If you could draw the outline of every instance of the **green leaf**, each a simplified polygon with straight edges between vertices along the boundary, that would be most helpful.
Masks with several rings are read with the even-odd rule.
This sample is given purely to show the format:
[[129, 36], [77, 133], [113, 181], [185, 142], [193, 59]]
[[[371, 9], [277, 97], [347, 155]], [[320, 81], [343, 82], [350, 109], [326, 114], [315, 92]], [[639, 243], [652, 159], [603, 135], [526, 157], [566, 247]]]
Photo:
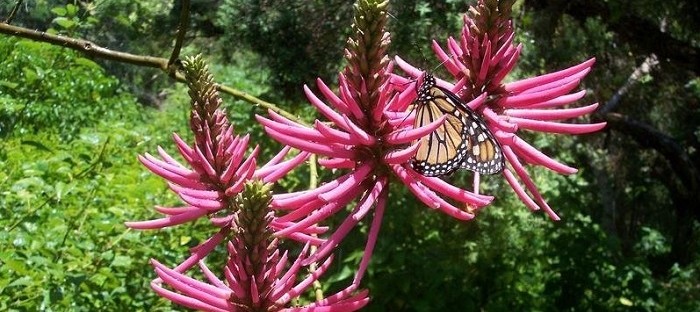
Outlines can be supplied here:
[[59, 16], [65, 16], [67, 12], [66, 8], [62, 7], [55, 7], [50, 11]]
[[84, 66], [89, 68], [98, 70], [102, 70], [102, 67], [96, 63], [89, 59], [80, 57], [82, 58], [78, 58], [74, 61], [76, 65], [79, 65]]
[[22, 140], [21, 143], [23, 145], [28, 145], [47, 152], [51, 152], [53, 151], [41, 142], [33, 140]]
[[73, 20], [63, 17], [58, 17], [54, 19], [53, 22], [62, 27], [66, 29], [68, 29], [73, 28], [76, 24]]
[[115, 267], [128, 267], [131, 265], [132, 261], [131, 257], [125, 256], [118, 256], [120, 255], [116, 256], [112, 262], [112, 266]]
[[35, 71], [27, 67], [23, 67], [22, 70], [27, 83], [30, 84], [37, 80], [38, 76]]
[[0, 86], [3, 86], [12, 89], [14, 89], [20, 84], [11, 82], [4, 80], [0, 80]]
[[79, 7], [75, 5], [71, 4], [67, 4], [66, 7], [66, 12], [68, 16], [75, 16], [79, 9]]

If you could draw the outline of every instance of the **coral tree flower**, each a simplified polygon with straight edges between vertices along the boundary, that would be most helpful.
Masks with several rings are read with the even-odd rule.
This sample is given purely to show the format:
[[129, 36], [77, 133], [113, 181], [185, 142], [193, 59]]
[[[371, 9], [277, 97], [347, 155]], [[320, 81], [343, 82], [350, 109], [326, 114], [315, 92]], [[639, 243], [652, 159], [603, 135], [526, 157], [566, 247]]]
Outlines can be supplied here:
[[[507, 83], [502, 82], [516, 65], [522, 46], [513, 44], [514, 32], [510, 17], [513, 1], [481, 0], [464, 16], [464, 25], [459, 42], [450, 36], [447, 41], [447, 52], [434, 40], [433, 49], [446, 68], [455, 78], [455, 86], [441, 80], [442, 85], [460, 96], [474, 110], [486, 120], [489, 128], [502, 146], [505, 158], [509, 166], [502, 173], [519, 198], [532, 210], [542, 209], [554, 220], [560, 219], [543, 198], [525, 168], [525, 164], [542, 166], [560, 174], [574, 174], [577, 170], [553, 159], [535, 148], [517, 135], [519, 129], [549, 133], [580, 134], [598, 131], [604, 127], [606, 123], [582, 124], [561, 123], [553, 121], [579, 117], [593, 112], [597, 107], [598, 103], [576, 108], [560, 108], [582, 98], [585, 94], [584, 90], [572, 93], [591, 68], [594, 58], [563, 70], [523, 80]], [[420, 70], [397, 57], [397, 64], [414, 79], [423, 74]], [[488, 96], [486, 101], [473, 101], [483, 96], [483, 92]], [[398, 84], [407, 80], [397, 79]], [[517, 180], [524, 182], [524, 188]]]
[[[158, 149], [159, 158], [147, 153], [138, 158], [149, 170], [167, 180], [170, 188], [187, 204], [183, 207], [154, 207], [157, 211], [166, 216], [160, 219], [125, 223], [130, 227], [136, 229], [156, 229], [173, 226], [196, 220], [201, 217], [209, 217], [212, 223], [226, 231], [235, 209], [231, 204], [231, 200], [241, 191], [246, 181], [258, 179], [266, 183], [273, 183], [307, 159], [310, 153], [302, 152], [287, 160], [283, 160], [290, 150], [287, 146], [262, 167], [256, 169], [256, 158], [259, 151], [258, 145], [246, 158], [249, 140], [249, 136], [234, 136], [233, 128], [226, 116], [225, 110], [220, 107], [222, 103], [212, 77], [201, 59], [194, 59], [187, 67], [187, 72], [193, 108], [191, 112], [190, 127], [194, 134], [194, 143], [191, 147], [177, 133], [173, 136], [177, 149], [188, 166], [182, 164], [160, 147]], [[295, 237], [304, 240], [313, 240], [312, 237], [296, 232]]]
[[[271, 198], [270, 185], [258, 182], [246, 182], [244, 191], [238, 194], [234, 200], [236, 206], [240, 208], [235, 214], [231, 223], [235, 238], [227, 243], [228, 260], [224, 269], [224, 277], [223, 281], [210, 270], [201, 258], [196, 262], [206, 282], [192, 278], [183, 273], [192, 263], [171, 269], [153, 259], [152, 262], [159, 277], [151, 283], [151, 287], [161, 296], [186, 307], [208, 311], [355, 311], [365, 306], [369, 301], [367, 290], [356, 292], [355, 286], [351, 286], [329, 297], [307, 305], [298, 307], [291, 307], [291, 301], [304, 293], [330, 266], [333, 257], [320, 258], [321, 265], [317, 269], [301, 280], [297, 278], [303, 267], [302, 263], [309, 257], [309, 243], [305, 246], [298, 257], [290, 264], [288, 251], [281, 253], [278, 247], [278, 240], [272, 236], [273, 231], [269, 226], [274, 213], [269, 207]], [[165, 288], [165, 284], [171, 289]]]
[[[295, 261], [289, 261], [290, 255], [278, 248], [278, 239], [273, 236], [274, 231], [281, 229], [273, 227], [274, 211], [270, 209], [272, 183], [308, 158], [309, 153], [303, 152], [287, 160], [283, 160], [291, 148], [286, 147], [264, 166], [256, 170], [257, 147], [245, 158], [249, 137], [233, 136], [233, 128], [220, 106], [221, 101], [212, 78], [202, 58], [196, 57], [183, 62], [192, 100], [191, 128], [195, 135], [195, 145], [189, 146], [176, 134], [175, 141], [181, 155], [190, 167], [183, 166], [159, 147], [160, 159], [147, 154], [138, 158], [148, 169], [167, 180], [171, 189], [178, 194], [187, 207], [155, 208], [167, 217], [156, 220], [126, 223], [129, 227], [139, 229], [157, 229], [176, 225], [206, 216], [219, 231], [202, 243], [191, 250], [191, 256], [172, 270], [156, 260], [151, 261], [159, 277], [151, 282], [151, 286], [159, 295], [183, 306], [206, 311], [356, 311], [368, 303], [367, 291], [359, 291], [355, 284], [338, 293], [301, 307], [293, 307], [292, 300], [300, 297], [330, 266], [332, 257], [319, 258], [320, 266], [303, 278], [298, 278], [309, 255], [310, 243], [319, 244], [324, 241], [301, 231], [288, 235], [297, 240], [308, 241]], [[224, 280], [219, 279], [203, 261], [222, 242], [226, 242], [228, 257], [223, 272]], [[197, 280], [185, 274], [197, 264], [207, 282]], [[305, 229], [315, 234], [321, 233], [323, 229], [313, 226]]]
[[463, 203], [475, 207], [483, 207], [491, 202], [492, 197], [476, 194], [456, 187], [438, 178], [422, 176], [411, 169], [409, 162], [416, 152], [418, 144], [410, 144], [433, 131], [445, 121], [443, 117], [421, 128], [413, 129], [413, 118], [405, 112], [412, 99], [397, 92], [390, 80], [392, 65], [385, 53], [389, 42], [389, 35], [384, 29], [386, 22], [386, 2], [361, 1], [357, 4], [353, 29], [355, 36], [349, 40], [346, 56], [349, 64], [339, 76], [339, 93], [334, 93], [322, 80], [316, 80], [323, 100], [305, 86], [304, 91], [310, 102], [329, 122], [316, 121], [310, 128], [269, 111], [269, 118], [257, 116], [258, 120], [271, 137], [282, 143], [307, 152], [320, 155], [319, 164], [327, 168], [348, 169], [347, 173], [312, 190], [274, 196], [271, 207], [288, 212], [271, 222], [286, 227], [276, 233], [281, 236], [286, 236], [313, 226], [341, 210], [353, 200], [359, 200], [350, 214], [307, 262], [313, 262], [330, 253], [351, 229], [375, 207], [373, 219], [363, 257], [353, 283], [357, 285], [365, 271], [377, 238], [382, 217], [387, 201], [389, 180], [396, 177], [420, 200], [428, 206], [461, 220], [470, 220], [474, 215], [457, 207], [455, 203]]

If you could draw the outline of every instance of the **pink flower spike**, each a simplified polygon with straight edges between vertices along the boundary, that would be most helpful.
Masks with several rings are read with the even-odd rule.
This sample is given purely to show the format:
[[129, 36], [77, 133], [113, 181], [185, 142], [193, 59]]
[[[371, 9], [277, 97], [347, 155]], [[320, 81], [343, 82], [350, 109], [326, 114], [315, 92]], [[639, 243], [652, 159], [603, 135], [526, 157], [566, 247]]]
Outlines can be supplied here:
[[162, 287], [158, 284], [152, 282], [150, 285], [153, 290], [160, 296], [169, 300], [177, 304], [194, 309], [198, 310], [216, 312], [227, 312], [233, 310], [225, 309], [221, 309], [186, 296], [173, 292]]
[[139, 154], [138, 158], [144, 166], [154, 173], [174, 183], [187, 187], [195, 189], [202, 189], [206, 187], [198, 182], [199, 175], [192, 171], [184, 168], [179, 168], [158, 160], [147, 154], [148, 157], [140, 156]]
[[465, 104], [467, 105], [467, 106], [473, 110], [477, 110], [484, 104], [487, 97], [487, 95], [486, 93], [482, 93], [482, 94], [478, 96], [471, 101]]
[[281, 162], [291, 149], [291, 147], [289, 146], [284, 146], [279, 152], [264, 165], [260, 168], [262, 169], [271, 166], [275, 165]]
[[444, 123], [446, 116], [444, 115], [432, 122], [424, 126], [417, 128], [409, 130], [399, 129], [393, 132], [386, 136], [386, 141], [391, 144], [405, 144], [421, 138], [425, 136], [434, 131]]
[[354, 152], [350, 150], [336, 146], [327, 145], [322, 143], [308, 141], [297, 137], [290, 133], [289, 135], [281, 133], [269, 128], [265, 127], [266, 132], [273, 138], [280, 142], [302, 150], [323, 155], [325, 156], [339, 158], [351, 158], [354, 156]]
[[438, 192], [458, 201], [480, 207], [490, 204], [494, 198], [493, 196], [482, 195], [473, 193], [456, 187], [436, 177], [426, 177], [415, 173], [414, 176], [416, 176], [418, 181], [430, 188]]
[[506, 91], [513, 93], [518, 93], [536, 86], [547, 83], [564, 78], [591, 67], [595, 61], [595, 58], [592, 58], [584, 62], [566, 69], [552, 73], [539, 76], [518, 81], [509, 83], [504, 85]]
[[561, 106], [572, 103], [584, 97], [586, 93], [585, 89], [581, 91], [567, 95], [563, 95], [553, 99], [539, 103], [535, 104], [529, 106], [530, 109], [535, 109], [540, 108], [544, 109], [553, 108]]
[[317, 78], [316, 83], [319, 90], [327, 100], [331, 102], [335, 108], [339, 110], [342, 114], [347, 114], [351, 113], [349, 107], [334, 93], [331, 90], [322, 80], [323, 79]]
[[348, 132], [353, 136], [359, 139], [362, 144], [367, 145], [375, 145], [376, 141], [374, 137], [370, 135], [352, 121], [351, 121], [347, 115], [343, 115], [343, 119], [344, 119], [349, 128]]
[[267, 129], [271, 129], [277, 132], [288, 134], [289, 133], [294, 133], [295, 137], [305, 140], [318, 142], [326, 139], [323, 135], [316, 130], [311, 129], [303, 127], [299, 127], [288, 125], [273, 121], [259, 115], [256, 115], [255, 117], [257, 121], [261, 124]]
[[432, 42], [432, 47], [438, 58], [440, 60], [444, 63], [445, 67], [451, 74], [456, 75], [460, 70], [458, 66], [454, 60], [454, 57], [449, 56], [440, 46], [434, 39]]
[[[496, 127], [501, 129], [501, 130], [506, 132], [515, 133], [518, 129], [517, 125], [506, 121], [507, 118], [503, 118], [491, 110], [491, 109], [487, 107], [482, 110], [484, 117]], [[495, 133], [496, 131], [492, 131]]]
[[519, 154], [524, 154], [530, 157], [537, 163], [549, 169], [562, 174], [572, 174], [577, 172], [577, 169], [567, 166], [553, 159], [536, 149], [526, 142], [516, 136], [514, 139], [514, 145], [512, 145], [515, 151], [519, 152]]
[[398, 55], [394, 57], [394, 58], [396, 65], [400, 67], [405, 73], [414, 78], [422, 76], [423, 72], [423, 71], [418, 68], [413, 66], [405, 61], [400, 57]]
[[378, 236], [386, 205], [386, 197], [380, 194], [377, 203], [373, 220], [368, 234], [368, 238], [358, 270], [353, 280], [352, 285], [358, 287], [359, 287], [362, 278], [369, 264]]
[[372, 167], [368, 164], [364, 164], [359, 167], [344, 181], [334, 189], [328, 191], [324, 193], [319, 195], [318, 198], [326, 202], [332, 202], [340, 198], [346, 193], [353, 187], [356, 187], [361, 184], [372, 170]]
[[273, 183], [282, 177], [308, 159], [310, 154], [307, 152], [301, 152], [295, 156], [291, 159], [278, 164], [256, 170], [253, 177], [262, 179], [266, 183]]
[[383, 156], [383, 160], [388, 164], [397, 164], [406, 163], [412, 159], [415, 155], [420, 145], [420, 141], [415, 144], [408, 147], [408, 148], [400, 150], [395, 150], [387, 153]]
[[[306, 266], [312, 263], [316, 262], [325, 257], [342, 241], [349, 232], [360, 220], [349, 216], [341, 224], [335, 231], [328, 240], [322, 244], [312, 256], [304, 261], [302, 264]], [[361, 210], [367, 210], [370, 209], [362, 206], [370, 206], [374, 203], [372, 192], [368, 192], [360, 202], [355, 207], [351, 213], [353, 215], [357, 214]], [[375, 184], [374, 189], [381, 188], [380, 184]]]
[[490, 67], [491, 53], [491, 49], [492, 47], [485, 37], [484, 42], [486, 46], [485, 49], [484, 53], [482, 57], [482, 61], [477, 79], [480, 81], [484, 81], [488, 72], [489, 72]]
[[334, 129], [316, 120], [314, 123], [314, 128], [324, 136], [326, 140], [341, 144], [353, 145], [362, 144], [360, 139], [346, 132], [340, 130]]
[[168, 185], [170, 189], [179, 194], [183, 194], [194, 198], [198, 198], [208, 200], [219, 200], [223, 195], [221, 192], [217, 191], [204, 190], [192, 189], [180, 186], [176, 184], [168, 182]]
[[351, 215], [352, 218], [359, 221], [364, 217], [371, 207], [372, 203], [376, 202], [379, 198], [381, 193], [384, 189], [388, 182], [388, 179], [385, 177], [383, 177], [378, 180], [370, 191], [366, 201], [364, 205], [358, 206], [359, 208], [356, 212]]
[[572, 90], [579, 84], [580, 80], [575, 80], [558, 87], [538, 92], [521, 94], [520, 95], [508, 96], [499, 101], [499, 105], [502, 105], [507, 108], [514, 107], [524, 107], [551, 100]]
[[566, 119], [579, 117], [594, 112], [598, 106], [598, 102], [590, 105], [576, 108], [560, 109], [555, 110], [551, 109], [508, 109], [503, 112], [503, 114], [511, 117], [518, 117], [545, 121]]
[[570, 124], [536, 120], [512, 117], [508, 119], [519, 126], [519, 128], [543, 132], [567, 134], [581, 134], [599, 131], [605, 127], [606, 123], [604, 122], [592, 124]]
[[[160, 277], [166, 276], [172, 281], [176, 282], [181, 287], [188, 287], [193, 290], [198, 291], [202, 291], [202, 295], [207, 296], [211, 296], [215, 298], [226, 299], [231, 296], [231, 291], [223, 289], [204, 283], [197, 281], [197, 280], [187, 276], [168, 268], [153, 258], [150, 263], [164, 274]], [[169, 281], [164, 279], [167, 283]]]
[[183, 201], [195, 207], [210, 211], [216, 211], [225, 207], [224, 203], [218, 200], [209, 200], [200, 198], [192, 197], [181, 193], [178, 194]]
[[507, 182], [511, 185], [511, 187], [515, 192], [522, 202], [532, 211], [536, 211], [540, 209], [538, 205], [527, 195], [525, 191], [522, 187], [517, 181], [510, 169], [506, 168], [503, 172]]
[[504, 58], [500, 63], [505, 63], [501, 69], [496, 73], [492, 79], [494, 83], [501, 83], [507, 74], [511, 72], [517, 62], [519, 58], [520, 53], [522, 49], [522, 44], [519, 44], [515, 49], [514, 53], [508, 58]]
[[503, 150], [505, 155], [511, 164], [516, 173], [520, 178], [520, 180], [524, 182], [526, 187], [534, 197], [539, 207], [543, 209], [553, 220], [559, 220], [559, 218], [553, 210], [549, 206], [544, 199], [540, 193], [532, 180], [527, 173], [522, 164], [518, 161], [517, 157], [510, 147], [504, 145]]
[[199, 209], [193, 207], [186, 212], [175, 215], [171, 215], [167, 217], [159, 219], [144, 221], [137, 221], [125, 222], [125, 225], [130, 228], [143, 230], [148, 229], [159, 229], [163, 228], [177, 225], [193, 221], [211, 212], [204, 209]]
[[169, 215], [177, 215], [188, 211], [191, 209], [196, 209], [191, 206], [181, 207], [164, 207], [156, 205], [154, 208], [156, 211], [162, 214]]
[[351, 131], [349, 126], [346, 123], [342, 116], [323, 103], [322, 101], [315, 96], [307, 86], [304, 86], [304, 91], [310, 103], [318, 109], [325, 117], [329, 119], [339, 127], [344, 130]]
[[177, 167], [185, 167], [167, 153], [162, 147], [158, 146], [157, 149], [158, 153], [161, 157], [164, 160], [168, 163]]
[[188, 163], [192, 163], [193, 159], [194, 151], [185, 141], [180, 138], [180, 136], [175, 133], [174, 132], [173, 137], [173, 138], [180, 153], [185, 159]]
[[322, 159], [318, 159], [318, 164], [326, 168], [333, 169], [351, 169], [355, 167], [356, 163], [353, 161], [349, 159], [339, 158], [320, 158]]
[[348, 82], [344, 74], [339, 74], [339, 90], [340, 94], [343, 99], [341, 103], [347, 107], [354, 118], [356, 120], [363, 123], [366, 122], [366, 118], [364, 114], [355, 99], [351, 96], [351, 92], [348, 87]]
[[299, 207], [311, 200], [317, 198], [321, 194], [335, 188], [343, 181], [349, 178], [352, 173], [352, 171], [344, 176], [338, 178], [330, 182], [326, 183], [315, 189], [285, 194], [274, 194], [271, 206], [275, 208], [284, 207]]

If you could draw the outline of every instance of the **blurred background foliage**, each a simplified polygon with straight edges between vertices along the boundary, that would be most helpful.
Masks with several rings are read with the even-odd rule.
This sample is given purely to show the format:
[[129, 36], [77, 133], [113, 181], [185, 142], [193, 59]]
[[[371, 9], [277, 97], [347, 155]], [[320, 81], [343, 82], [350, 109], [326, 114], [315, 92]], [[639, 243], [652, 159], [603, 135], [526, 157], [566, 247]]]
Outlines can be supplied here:
[[[525, 134], [539, 149], [581, 169], [578, 174], [564, 177], [539, 169], [531, 170], [549, 203], [563, 218], [553, 223], [542, 214], [531, 214], [499, 177], [487, 178], [484, 187], [499, 198], [473, 222], [461, 223], [423, 207], [403, 188], [392, 189], [391, 201], [365, 283], [373, 296], [367, 311], [521, 310], [700, 311], [700, 258], [698, 252], [700, 209], [700, 155], [700, 61], [700, 4], [692, 1], [528, 0], [516, 2], [514, 12], [517, 40], [525, 46], [513, 80], [571, 66], [595, 55], [597, 63], [582, 84], [589, 94], [581, 103], [600, 102], [601, 110], [590, 118], [610, 122], [601, 133], [577, 137]], [[135, 155], [155, 151], [158, 145], [173, 153], [172, 131], [187, 137], [188, 100], [185, 90], [159, 71], [86, 57], [62, 48], [0, 35], [0, 243], [0, 310], [163, 310], [178, 309], [154, 295], [147, 284], [155, 276], [147, 261], [150, 257], [171, 265], [183, 259], [188, 249], [209, 236], [206, 223], [157, 232], [126, 231], [123, 221], [155, 218], [151, 205], [178, 204], [165, 185], [137, 162]], [[304, 83], [314, 86], [316, 76], [332, 83], [344, 63], [343, 49], [352, 19], [352, 7], [345, 1], [311, 1], [194, 0], [184, 54], [204, 53], [209, 58], [217, 81], [278, 104], [309, 121], [316, 117], [300, 93]], [[69, 1], [37, 0], [24, 2], [11, 24], [88, 39], [115, 50], [164, 57], [169, 55], [180, 10], [180, 1]], [[458, 37], [463, 15], [471, 1], [392, 1], [390, 8], [391, 52], [426, 68], [440, 67], [430, 50], [431, 39], [444, 44], [448, 35]], [[358, 263], [367, 230], [364, 223], [338, 248], [338, 257], [323, 283], [327, 292], [347, 285]], [[263, 149], [263, 160], [279, 149], [251, 119], [264, 111], [224, 95], [227, 111], [239, 132], [250, 132]], [[308, 184], [308, 168], [299, 168], [278, 187], [285, 190], [300, 190]], [[7, 17], [15, 1], [0, 2], [0, 19]], [[466, 186], [471, 177], [463, 172], [450, 179]]]

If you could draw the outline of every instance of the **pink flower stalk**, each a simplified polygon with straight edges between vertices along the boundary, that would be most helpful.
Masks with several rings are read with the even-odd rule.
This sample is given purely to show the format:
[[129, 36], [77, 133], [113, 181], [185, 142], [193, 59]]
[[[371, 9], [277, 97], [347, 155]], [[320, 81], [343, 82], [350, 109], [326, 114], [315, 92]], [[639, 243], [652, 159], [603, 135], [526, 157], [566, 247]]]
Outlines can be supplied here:
[[[509, 166], [502, 173], [519, 198], [532, 210], [543, 209], [554, 221], [559, 219], [556, 213], [549, 207], [523, 165], [539, 165], [561, 174], [574, 174], [577, 169], [556, 161], [535, 148], [517, 135], [519, 129], [552, 133], [579, 134], [594, 132], [603, 128], [606, 123], [582, 124], [563, 123], [553, 121], [579, 117], [593, 112], [597, 107], [597, 103], [578, 108], [559, 108], [581, 99], [585, 94], [584, 90], [570, 93], [581, 81], [589, 71], [595, 60], [590, 59], [582, 63], [560, 71], [514, 82], [503, 83], [504, 78], [511, 72], [518, 60], [523, 44], [513, 45], [514, 34], [509, 12], [514, 1], [480, 0], [464, 18], [464, 25], [459, 43], [451, 36], [447, 41], [447, 52], [433, 40], [433, 50], [457, 82], [453, 85], [440, 80], [441, 85], [459, 95], [471, 108], [482, 116], [502, 147], [505, 158]], [[413, 78], [407, 79], [395, 78], [397, 85], [405, 84], [422, 76], [422, 71], [397, 57], [397, 64]], [[407, 97], [416, 94], [412, 87], [404, 91]], [[488, 95], [486, 101], [479, 100], [484, 94]], [[475, 184], [478, 188], [478, 175], [475, 175]], [[525, 184], [524, 189], [518, 180]]]
[[[256, 169], [256, 158], [259, 151], [257, 145], [246, 158], [249, 136], [234, 136], [233, 128], [220, 105], [222, 101], [204, 61], [200, 58], [194, 58], [184, 62], [190, 89], [189, 93], [192, 99], [190, 126], [194, 133], [195, 141], [191, 147], [175, 133], [174, 140], [180, 154], [188, 166], [183, 165], [158, 146], [159, 158], [147, 153], [139, 158], [146, 168], [167, 180], [169, 187], [186, 203], [185, 207], [154, 207], [165, 217], [148, 221], [126, 222], [127, 226], [136, 229], [158, 229], [182, 224], [207, 216], [214, 225], [226, 232], [236, 208], [232, 206], [232, 200], [243, 188], [245, 182], [252, 180], [260, 180], [266, 183], [272, 183], [303, 162], [308, 158], [309, 153], [303, 152], [287, 160], [283, 160], [290, 150], [289, 146], [283, 149], [265, 165]], [[316, 238], [300, 232], [291, 236], [299, 240], [321, 242]], [[309, 228], [317, 233], [323, 230], [319, 228]]]
[[[130, 227], [140, 229], [154, 229], [177, 225], [206, 215], [219, 231], [204, 242], [191, 250], [191, 256], [172, 270], [155, 260], [151, 260], [159, 277], [152, 281], [152, 288], [160, 295], [180, 305], [207, 311], [355, 311], [368, 303], [367, 291], [361, 291], [354, 285], [334, 295], [302, 307], [293, 307], [292, 300], [300, 297], [330, 267], [331, 257], [320, 258], [321, 266], [313, 269], [306, 278], [299, 278], [302, 265], [309, 256], [310, 243], [319, 244], [324, 241], [310, 235], [322, 233], [325, 229], [314, 226], [306, 228], [307, 232], [292, 233], [290, 237], [308, 242], [299, 256], [293, 263], [288, 262], [289, 254], [278, 249], [278, 239], [273, 236], [274, 231], [282, 229], [273, 227], [274, 211], [270, 209], [272, 183], [308, 158], [309, 153], [302, 152], [288, 160], [283, 160], [291, 148], [286, 147], [264, 166], [256, 170], [257, 147], [246, 157], [248, 137], [233, 137], [233, 129], [220, 106], [221, 102], [210, 74], [203, 60], [198, 57], [189, 59], [183, 63], [189, 84], [193, 107], [190, 124], [195, 136], [195, 143], [190, 147], [175, 134], [175, 141], [180, 153], [189, 166], [182, 165], [159, 147], [160, 159], [147, 154], [138, 158], [151, 171], [168, 180], [169, 186], [188, 205], [184, 207], [156, 207], [166, 217], [156, 220], [126, 223]], [[222, 271], [225, 281], [219, 280], [203, 261], [217, 246], [227, 241], [228, 261]], [[197, 264], [208, 282], [197, 281], [185, 274]]]
[[[283, 237], [302, 231], [309, 232], [320, 222], [343, 209], [353, 200], [358, 199], [352, 211], [336, 230], [305, 263], [315, 262], [329, 254], [355, 225], [368, 214], [374, 205], [375, 211], [363, 257], [352, 285], [358, 285], [366, 269], [377, 238], [388, 195], [388, 183], [394, 175], [419, 199], [428, 206], [461, 220], [471, 220], [474, 213], [460, 209], [455, 203], [463, 203], [473, 207], [483, 207], [491, 202], [492, 197], [472, 193], [449, 184], [439, 178], [422, 176], [411, 168], [409, 162], [419, 146], [411, 143], [435, 130], [443, 122], [444, 117], [422, 128], [413, 129], [413, 117], [404, 112], [412, 97], [397, 93], [390, 81], [392, 65], [385, 53], [390, 39], [384, 28], [386, 21], [386, 2], [360, 1], [356, 6], [354, 29], [355, 37], [350, 39], [346, 55], [349, 64], [339, 76], [339, 93], [334, 93], [322, 80], [317, 80], [317, 85], [325, 101], [318, 97], [305, 85], [304, 90], [310, 102], [329, 122], [315, 121], [312, 128], [299, 124], [270, 111], [269, 118], [256, 116], [270, 136], [282, 143], [307, 152], [320, 155], [319, 164], [327, 168], [350, 170], [336, 179], [311, 190], [273, 196], [272, 207], [287, 213], [272, 221], [280, 230], [276, 234]], [[475, 99], [475, 104], [481, 104], [485, 98]]]
[[[365, 306], [369, 300], [366, 290], [356, 292], [357, 288], [353, 285], [338, 293], [313, 303], [299, 307], [292, 306], [292, 300], [302, 295], [330, 266], [333, 257], [319, 259], [322, 264], [302, 280], [298, 278], [303, 267], [302, 263], [309, 257], [309, 243], [305, 246], [298, 257], [290, 264], [288, 252], [279, 250], [277, 239], [273, 237], [269, 224], [273, 219], [274, 212], [269, 209], [271, 185], [257, 181], [246, 183], [244, 191], [235, 197], [234, 203], [239, 209], [233, 216], [231, 229], [234, 233], [233, 239], [227, 243], [228, 259], [223, 271], [224, 280], [219, 279], [204, 262], [202, 257], [192, 257], [175, 269], [171, 269], [155, 260], [151, 260], [159, 277], [152, 282], [151, 286], [159, 295], [181, 305], [191, 308], [206, 311], [355, 311]], [[183, 274], [196, 263], [207, 281], [201, 281]]]

